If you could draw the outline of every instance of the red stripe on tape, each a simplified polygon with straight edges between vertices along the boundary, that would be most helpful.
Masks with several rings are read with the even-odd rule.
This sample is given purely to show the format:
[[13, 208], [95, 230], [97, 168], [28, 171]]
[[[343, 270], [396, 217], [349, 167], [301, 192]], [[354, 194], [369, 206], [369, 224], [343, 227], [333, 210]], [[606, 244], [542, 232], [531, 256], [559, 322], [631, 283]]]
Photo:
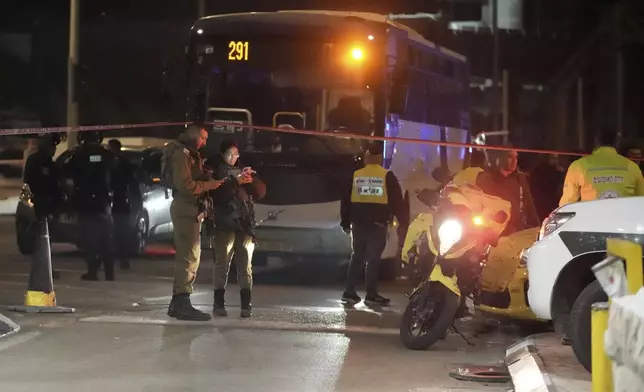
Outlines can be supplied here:
[[[250, 128], [254, 130], [269, 131], [305, 135], [360, 139], [376, 141], [390, 141], [443, 146], [447, 147], [470, 148], [498, 151], [512, 151], [541, 154], [552, 154], [574, 156], [583, 156], [588, 154], [582, 153], [542, 149], [521, 148], [501, 146], [481, 145], [471, 143], [449, 142], [398, 137], [386, 137], [362, 135], [358, 133], [340, 132], [334, 132], [311, 130], [305, 130], [240, 124], [240, 125], [234, 123], [235, 127]], [[153, 123], [129, 124], [107, 125], [92, 125], [72, 127], [67, 126], [61, 127], [22, 128], [4, 129], [0, 129], [0, 136], [24, 135], [29, 134], [42, 134], [64, 132], [103, 131], [111, 130], [145, 128], [176, 126], [184, 126], [190, 124], [186, 122], [157, 122]], [[207, 122], [206, 125], [213, 125], [230, 126], [231, 124], [227, 122]]]

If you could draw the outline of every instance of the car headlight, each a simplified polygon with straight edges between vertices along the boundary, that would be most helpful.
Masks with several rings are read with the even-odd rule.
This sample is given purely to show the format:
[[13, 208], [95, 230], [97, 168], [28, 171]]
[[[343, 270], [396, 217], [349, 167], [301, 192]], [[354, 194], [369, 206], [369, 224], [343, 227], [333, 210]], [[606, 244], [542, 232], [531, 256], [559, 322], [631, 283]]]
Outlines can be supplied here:
[[519, 259], [519, 265], [520, 267], [524, 267], [527, 266], [528, 253], [528, 249], [524, 249], [520, 252]]
[[560, 227], [573, 217], [575, 216], [575, 212], [554, 212], [547, 217], [543, 222], [539, 232], [538, 240], [542, 239], [546, 236], [550, 234]]
[[458, 221], [454, 220], [447, 220], [441, 224], [438, 230], [438, 235], [440, 243], [439, 249], [439, 253], [442, 255], [446, 254], [462, 237], [462, 226]]

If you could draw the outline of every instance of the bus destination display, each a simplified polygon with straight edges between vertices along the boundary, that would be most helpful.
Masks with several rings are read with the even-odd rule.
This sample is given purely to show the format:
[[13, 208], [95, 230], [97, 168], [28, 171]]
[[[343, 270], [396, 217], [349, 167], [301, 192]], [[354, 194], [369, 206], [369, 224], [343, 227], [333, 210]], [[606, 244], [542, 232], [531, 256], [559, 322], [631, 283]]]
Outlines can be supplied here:
[[228, 44], [229, 53], [228, 51], [228, 61], [248, 61], [249, 57], [249, 41], [230, 41]]

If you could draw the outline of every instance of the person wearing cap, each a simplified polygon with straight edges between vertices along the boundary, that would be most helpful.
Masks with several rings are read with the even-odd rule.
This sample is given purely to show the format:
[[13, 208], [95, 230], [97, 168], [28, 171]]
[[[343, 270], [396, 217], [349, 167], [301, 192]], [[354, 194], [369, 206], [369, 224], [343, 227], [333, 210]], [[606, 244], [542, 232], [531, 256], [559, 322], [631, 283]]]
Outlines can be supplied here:
[[[45, 220], [58, 215], [66, 198], [64, 187], [64, 178], [62, 170], [57, 166], [53, 160], [54, 153], [61, 139], [59, 134], [49, 134], [39, 138], [37, 142], [37, 150], [28, 157], [25, 163], [24, 172], [24, 182], [28, 185], [31, 192], [35, 215], [37, 220], [40, 225], [44, 224]], [[52, 271], [54, 278], [58, 277], [57, 271]]]
[[112, 213], [114, 224], [114, 239], [116, 243], [116, 255], [119, 260], [121, 269], [130, 269], [129, 255], [138, 248], [141, 240], [137, 235], [145, 235], [145, 233], [135, 233], [133, 229], [133, 221], [132, 212], [140, 209], [142, 196], [140, 190], [139, 185], [135, 177], [135, 173], [136, 167], [123, 155], [121, 142], [117, 139], [112, 139], [108, 141], [108, 149], [114, 156], [116, 161], [112, 179], [113, 198]]
[[616, 149], [617, 141], [617, 133], [609, 129], [603, 129], [596, 139], [597, 148], [589, 155], [574, 161], [569, 167], [565, 178], [562, 197], [559, 202], [559, 206], [580, 201], [585, 201], [632, 196], [644, 196], [644, 180], [642, 172], [636, 163], [617, 153]]
[[403, 199], [401, 187], [395, 175], [381, 165], [382, 159], [382, 147], [378, 144], [372, 144], [365, 153], [364, 162], [364, 167], [354, 172], [351, 185], [346, 191], [341, 201], [341, 227], [346, 234], [351, 235], [353, 251], [348, 269], [346, 288], [342, 296], [342, 301], [348, 304], [354, 304], [360, 302], [361, 298], [356, 291], [356, 284], [363, 267], [366, 263], [366, 292], [365, 303], [379, 305], [387, 305], [391, 301], [378, 293], [377, 286], [380, 259], [386, 245], [388, 228], [395, 215], [401, 228], [407, 228], [409, 221], [409, 214]]

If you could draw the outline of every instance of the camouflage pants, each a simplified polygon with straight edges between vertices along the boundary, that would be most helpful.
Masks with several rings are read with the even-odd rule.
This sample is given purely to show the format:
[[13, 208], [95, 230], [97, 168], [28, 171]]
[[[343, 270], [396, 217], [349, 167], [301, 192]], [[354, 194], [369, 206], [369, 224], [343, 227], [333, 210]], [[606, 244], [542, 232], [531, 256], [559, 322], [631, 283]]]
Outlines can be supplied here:
[[214, 239], [214, 248], [215, 260], [213, 273], [214, 289], [225, 289], [227, 284], [228, 275], [233, 257], [234, 255], [237, 272], [237, 279], [240, 289], [252, 289], [252, 258], [255, 246], [253, 239], [245, 233], [232, 231], [215, 230]]

